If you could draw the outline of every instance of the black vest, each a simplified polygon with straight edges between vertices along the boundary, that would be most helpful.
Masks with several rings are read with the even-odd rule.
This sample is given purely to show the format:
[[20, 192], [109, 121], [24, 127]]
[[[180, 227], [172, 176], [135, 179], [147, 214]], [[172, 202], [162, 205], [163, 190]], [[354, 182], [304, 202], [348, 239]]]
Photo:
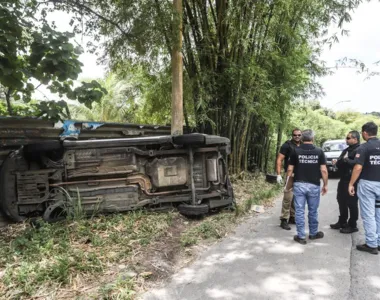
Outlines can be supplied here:
[[364, 153], [360, 150], [359, 153], [363, 153], [361, 155], [365, 154], [363, 168], [360, 178], [365, 180], [376, 181], [380, 182], [380, 140], [376, 138], [372, 138], [365, 143], [360, 146], [365, 149]]
[[344, 150], [343, 151], [337, 161], [336, 165], [338, 168], [338, 173], [342, 181], [347, 182], [349, 182], [351, 178], [352, 172], [354, 165], [354, 163], [349, 164], [351, 163], [345, 161], [344, 158], [345, 157], [347, 153], [349, 155], [347, 156], [349, 160], [354, 161], [358, 147], [360, 147], [360, 144], [356, 144], [350, 146]]
[[288, 152], [286, 156], [285, 154], [284, 164], [284, 168], [286, 174], [289, 163], [289, 160], [291, 156], [298, 147], [296, 144], [295, 144], [290, 140], [289, 140], [285, 142], [288, 146], [289, 147], [289, 151]]
[[320, 166], [322, 163], [322, 157], [324, 154], [322, 150], [310, 144], [306, 144], [308, 145], [303, 145], [295, 149], [296, 157], [296, 163], [294, 172], [295, 174], [294, 182], [305, 182], [320, 185], [321, 174], [320, 170]]

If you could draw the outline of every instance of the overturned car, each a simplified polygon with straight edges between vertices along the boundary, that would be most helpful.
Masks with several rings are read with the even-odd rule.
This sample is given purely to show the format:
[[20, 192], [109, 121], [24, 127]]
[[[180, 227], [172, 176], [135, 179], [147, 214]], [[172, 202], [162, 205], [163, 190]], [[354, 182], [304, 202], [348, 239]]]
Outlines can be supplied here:
[[220, 208], [231, 206], [234, 201], [232, 188], [228, 175], [226, 158], [230, 151], [230, 143], [227, 138], [201, 134], [186, 134], [179, 136], [159, 136], [128, 138], [84, 140], [53, 140], [25, 145], [19, 149], [11, 152], [3, 162], [0, 172], [0, 208], [4, 215], [14, 221], [21, 221], [30, 216], [42, 215], [46, 221], [55, 221], [64, 218], [74, 210], [74, 206], [79, 203], [85, 214], [107, 213], [128, 211], [143, 208], [158, 210], [175, 207], [185, 216], [199, 216]]

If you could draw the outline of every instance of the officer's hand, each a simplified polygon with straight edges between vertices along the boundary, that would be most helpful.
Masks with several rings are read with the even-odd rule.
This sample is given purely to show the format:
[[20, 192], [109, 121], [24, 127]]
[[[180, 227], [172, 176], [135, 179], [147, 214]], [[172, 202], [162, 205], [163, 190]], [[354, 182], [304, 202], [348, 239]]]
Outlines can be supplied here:
[[283, 179], [282, 179], [281, 175], [277, 175], [277, 182], [278, 184], [282, 184], [283, 183]]
[[348, 191], [350, 195], [350, 196], [354, 196], [355, 194], [355, 189], [353, 185], [349, 185]]
[[337, 163], [337, 159], [332, 159], [332, 165], [335, 165]]
[[328, 191], [328, 190], [327, 186], [323, 186], [322, 189], [322, 196], [324, 196]]

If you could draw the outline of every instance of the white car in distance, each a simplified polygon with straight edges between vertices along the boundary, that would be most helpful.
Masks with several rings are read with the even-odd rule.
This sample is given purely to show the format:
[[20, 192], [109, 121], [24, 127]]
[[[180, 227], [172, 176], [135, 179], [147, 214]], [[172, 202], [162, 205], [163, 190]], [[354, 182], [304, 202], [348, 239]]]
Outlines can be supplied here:
[[327, 163], [327, 167], [329, 172], [336, 172], [337, 168], [334, 162], [338, 159], [344, 149], [348, 147], [346, 143], [346, 140], [329, 140], [325, 142], [324, 142], [322, 146], [322, 150], [324, 151], [326, 157]]

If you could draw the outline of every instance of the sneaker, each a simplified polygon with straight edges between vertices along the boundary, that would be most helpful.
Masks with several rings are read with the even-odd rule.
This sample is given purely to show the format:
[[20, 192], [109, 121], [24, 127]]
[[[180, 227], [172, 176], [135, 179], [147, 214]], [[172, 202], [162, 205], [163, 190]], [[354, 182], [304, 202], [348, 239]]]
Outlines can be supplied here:
[[317, 234], [312, 236], [313, 235], [309, 235], [309, 239], [313, 240], [318, 239], [320, 239], [324, 237], [324, 233], [322, 231], [318, 231], [320, 232], [317, 232]]
[[334, 224], [330, 224], [331, 229], [339, 229], [347, 227], [347, 226], [346, 222], [345, 224], [341, 224], [338, 220], [338, 222]]
[[349, 227], [347, 227], [340, 229], [340, 233], [348, 234], [360, 231], [357, 229], [359, 228], [353, 227], [347, 226]]
[[288, 221], [288, 224], [296, 224], [295, 219], [295, 217], [290, 217]]
[[295, 241], [303, 245], [306, 245], [307, 243], [306, 239], [301, 239], [303, 238], [298, 237], [298, 235], [295, 235], [294, 237], [294, 241]]
[[367, 246], [369, 245], [364, 244], [362, 245], [357, 245], [357, 250], [361, 251], [366, 252], [377, 255], [379, 250], [378, 251], [379, 246], [378, 248], [374, 248]]
[[291, 228], [288, 223], [286, 219], [282, 219], [281, 222], [280, 227], [286, 230], [291, 230]]

